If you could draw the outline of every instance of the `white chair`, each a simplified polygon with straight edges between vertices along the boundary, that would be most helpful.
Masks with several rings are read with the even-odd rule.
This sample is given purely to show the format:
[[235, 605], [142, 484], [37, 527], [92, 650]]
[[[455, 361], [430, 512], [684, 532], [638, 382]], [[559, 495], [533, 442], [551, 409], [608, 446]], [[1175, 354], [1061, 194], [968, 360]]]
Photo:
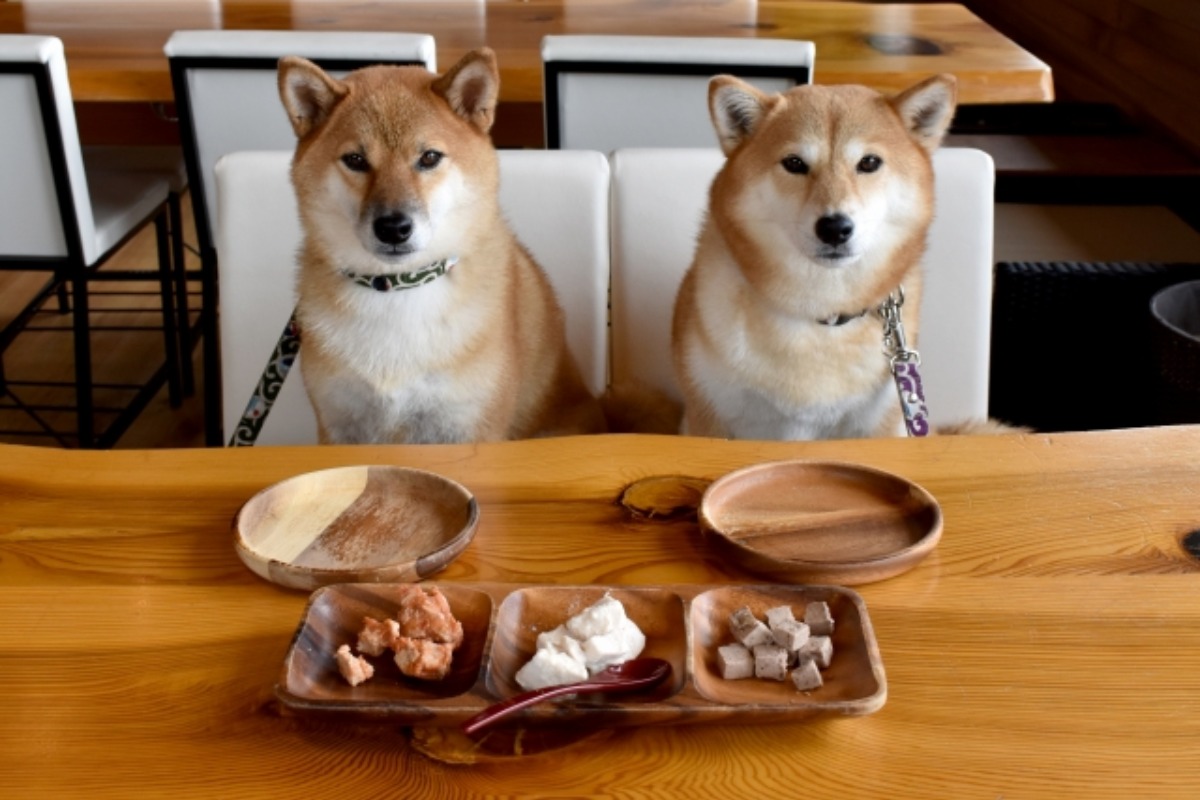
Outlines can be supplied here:
[[[296, 252], [302, 238], [295, 198], [289, 179], [291, 152], [239, 152], [223, 157], [217, 164], [218, 224], [217, 248], [221, 274], [220, 334], [223, 344], [223, 428], [233, 434], [293, 309]], [[590, 389], [601, 393], [607, 381], [607, 294], [609, 271], [609, 169], [607, 160], [597, 152], [500, 151], [501, 205], [515, 232], [546, 271], [565, 311], [568, 343]], [[310, 444], [317, 441], [316, 419], [295, 366], [257, 438], [257, 444]]]
[[767, 39], [642, 36], [558, 35], [544, 37], [541, 46], [546, 144], [549, 149], [587, 149], [608, 152], [624, 147], [706, 147], [718, 145], [708, 113], [707, 88], [711, 75], [732, 73], [771, 93], [811, 82], [815, 48], [811, 42]]
[[323, 31], [188, 30], [174, 32], [164, 49], [169, 61], [191, 191], [197, 238], [201, 256], [201, 300], [200, 331], [204, 348], [206, 442], [214, 446], [223, 443], [220, 409], [220, 354], [216, 320], [217, 300], [215, 164], [226, 153], [243, 150], [293, 149], [296, 140], [277, 91], [277, 62], [283, 55], [298, 55], [311, 59], [336, 76], [372, 64], [421, 65], [432, 71], [436, 69], [435, 42], [431, 35], [410, 33]]
[[[50, 281], [0, 334], [0, 352], [7, 348], [55, 293], [63, 304], [69, 285], [74, 351], [76, 433], [80, 447], [111, 447], [165, 382], [174, 405], [180, 398], [178, 351], [172, 295], [172, 264], [167, 239], [168, 183], [155, 175], [133, 171], [89, 171], [85, 165], [76, 124], [62, 43], [58, 38], [27, 35], [0, 35], [0, 103], [5, 109], [0, 125], [0, 269], [51, 272]], [[109, 423], [97, 425], [97, 413], [110, 410], [94, 403], [95, 378], [92, 365], [89, 284], [96, 282], [158, 282], [165, 355], [162, 363], [143, 385], [119, 387], [134, 394]], [[99, 270], [129, 239], [153, 223], [157, 229], [158, 261], [154, 270]], [[0, 388], [11, 394], [19, 383], [0, 369]], [[63, 443], [70, 441], [37, 416], [48, 433]]]
[[[711, 180], [725, 160], [717, 149], [627, 149], [613, 153], [611, 367], [613, 383], [641, 382], [681, 400], [670, 355], [671, 310], [682, 278], [691, 262]], [[934, 425], [986, 417], [988, 406], [994, 168], [991, 157], [979, 150], [942, 148], [934, 156], [937, 208], [924, 261], [926, 273], [918, 347], [922, 360], [921, 372], [931, 419]]]

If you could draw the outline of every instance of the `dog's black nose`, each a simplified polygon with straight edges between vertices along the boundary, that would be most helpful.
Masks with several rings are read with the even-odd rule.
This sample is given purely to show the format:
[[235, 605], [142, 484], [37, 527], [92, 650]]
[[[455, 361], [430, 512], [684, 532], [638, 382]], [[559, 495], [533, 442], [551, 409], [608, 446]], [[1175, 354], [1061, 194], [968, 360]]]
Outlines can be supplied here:
[[848, 216], [839, 213], [820, 217], [815, 226], [816, 235], [824, 243], [830, 245], [841, 245], [850, 239], [854, 230], [854, 223]]
[[397, 245], [406, 242], [411, 236], [413, 232], [413, 221], [407, 214], [393, 214], [376, 218], [373, 223], [374, 234], [381, 242], [391, 245]]

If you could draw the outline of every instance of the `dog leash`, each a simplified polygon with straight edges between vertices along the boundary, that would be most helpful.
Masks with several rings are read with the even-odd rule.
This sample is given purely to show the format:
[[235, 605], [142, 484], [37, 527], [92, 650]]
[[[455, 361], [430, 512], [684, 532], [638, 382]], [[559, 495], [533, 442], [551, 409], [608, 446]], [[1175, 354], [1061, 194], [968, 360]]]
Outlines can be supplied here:
[[283, 330], [230, 440], [228, 447], [253, 446], [269, 413], [281, 390], [284, 382], [293, 365], [300, 346], [300, 331], [294, 309]]
[[[294, 309], [278, 340], [228, 444], [231, 447], [254, 445], [292, 367], [300, 348], [301, 336]], [[448, 273], [458, 262], [458, 257], [449, 257], [416, 271], [381, 275], [362, 275], [348, 271], [341, 274], [357, 285], [383, 293], [412, 289], [426, 284]]]
[[900, 310], [904, 303], [903, 287], [897, 287], [897, 291], [890, 294], [876, 310], [883, 323], [883, 336], [884, 354], [888, 357], [894, 382], [896, 387], [908, 436], [922, 437], [928, 435], [930, 429], [922, 382], [919, 371], [920, 361], [919, 353], [907, 346]]

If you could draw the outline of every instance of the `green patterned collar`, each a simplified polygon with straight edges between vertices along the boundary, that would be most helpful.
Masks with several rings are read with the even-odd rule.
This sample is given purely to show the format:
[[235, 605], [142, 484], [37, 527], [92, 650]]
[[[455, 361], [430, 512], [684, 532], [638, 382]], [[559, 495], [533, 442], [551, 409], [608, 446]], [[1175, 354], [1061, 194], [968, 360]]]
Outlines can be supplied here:
[[414, 271], [374, 275], [363, 275], [347, 271], [342, 273], [355, 284], [382, 292], [390, 292], [415, 288], [428, 283], [448, 273], [458, 261], [458, 257], [451, 257]]

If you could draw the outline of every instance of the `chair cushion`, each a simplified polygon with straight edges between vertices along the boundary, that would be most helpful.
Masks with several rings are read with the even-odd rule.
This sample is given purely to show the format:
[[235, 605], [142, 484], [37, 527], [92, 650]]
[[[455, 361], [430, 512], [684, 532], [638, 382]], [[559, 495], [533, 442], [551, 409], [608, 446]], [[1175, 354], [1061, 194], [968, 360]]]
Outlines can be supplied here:
[[151, 173], [167, 181], [171, 191], [178, 194], [187, 188], [187, 172], [182, 150], [177, 146], [138, 146], [90, 145], [83, 148], [84, 165], [88, 172], [113, 171], [139, 173]]
[[88, 175], [87, 179], [93, 217], [93, 237], [90, 243], [84, 242], [85, 261], [89, 267], [100, 260], [129, 234], [160, 205], [166, 202], [169, 189], [167, 181], [150, 173], [132, 173], [100, 171]]

